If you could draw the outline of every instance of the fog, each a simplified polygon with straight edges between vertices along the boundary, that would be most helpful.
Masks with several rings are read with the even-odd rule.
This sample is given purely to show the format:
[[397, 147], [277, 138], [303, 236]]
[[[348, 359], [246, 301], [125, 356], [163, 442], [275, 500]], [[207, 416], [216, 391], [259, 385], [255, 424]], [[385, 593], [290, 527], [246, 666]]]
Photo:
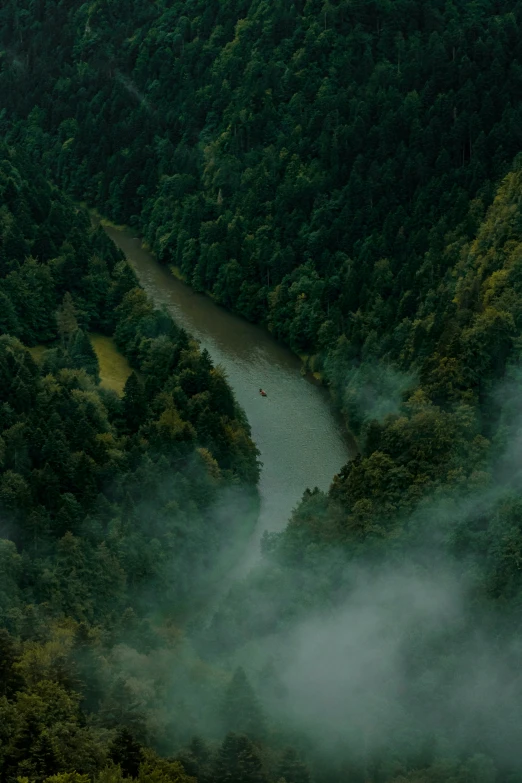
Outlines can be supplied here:
[[[218, 744], [226, 730], [220, 711], [234, 668], [243, 666], [264, 712], [268, 732], [275, 730], [282, 741], [299, 742], [303, 752], [364, 763], [380, 754], [430, 764], [430, 754], [451, 759], [463, 754], [483, 752], [522, 772], [519, 734], [522, 723], [522, 638], [519, 633], [519, 606], [502, 615], [502, 607], [487, 600], [483, 573], [472, 558], [456, 556], [455, 545], [462, 530], [472, 535], [483, 516], [493, 520], [501, 504], [509, 504], [520, 492], [522, 409], [518, 401], [518, 376], [497, 389], [504, 410], [500, 418], [503, 446], [498, 446], [490, 483], [478, 475], [475, 493], [450, 490], [424, 500], [413, 514], [401, 520], [401, 534], [361, 557], [329, 545], [297, 562], [281, 564], [270, 551], [241, 579], [237, 567], [249, 545], [248, 532], [255, 526], [255, 497], [243, 488], [234, 486], [216, 491], [212, 508], [204, 513], [204, 534], [229, 530], [228, 544], [211, 552], [195, 575], [193, 594], [176, 601], [176, 562], [167, 563], [159, 578], [138, 586], [132, 602], [159, 635], [150, 645], [140, 622], [132, 623], [114, 646], [107, 645], [89, 670], [102, 721], [130, 725], [140, 739], [168, 754], [175, 754], [197, 734]], [[161, 504], [172, 497], [170, 479], [151, 502], [140, 503], [135, 510], [144, 529], [153, 519], [161, 526]], [[187, 469], [195, 483], [205, 476], [198, 458]], [[189, 509], [176, 520], [181, 533], [191, 525]], [[516, 538], [505, 557], [519, 558]]]
[[[281, 730], [307, 737], [313, 746], [328, 754], [363, 759], [385, 751], [416, 758], [428, 742], [438, 757], [454, 758], [462, 753], [484, 752], [521, 771], [520, 730], [522, 723], [522, 640], [519, 634], [519, 611], [515, 605], [508, 610], [492, 597], [484, 580], [502, 566], [502, 558], [517, 558], [517, 532], [505, 555], [500, 550], [487, 554], [488, 539], [484, 539], [483, 564], [478, 568], [477, 556], [458, 556], [458, 541], [462, 530], [472, 538], [482, 530], [485, 517], [494, 530], [497, 516], [519, 498], [522, 420], [517, 384], [511, 380], [496, 391], [505, 411], [501, 415], [504, 443], [491, 470], [493, 481], [478, 473], [475, 492], [460, 493], [456, 488], [427, 499], [401, 525], [408, 544], [388, 545], [363, 558], [328, 547], [302, 565], [282, 566], [268, 557], [242, 580], [233, 582], [209, 627], [218, 630], [204, 637], [203, 653], [226, 677], [236, 664], [245, 668], [268, 717]], [[262, 673], [270, 667], [270, 687]], [[489, 567], [487, 557], [496, 559]]]
[[351, 756], [363, 757], [392, 746], [396, 752], [412, 752], [425, 735], [445, 736], [456, 752], [480, 743], [483, 747], [513, 761], [519, 758], [519, 729], [522, 716], [522, 684], [517, 649], [498, 647], [493, 633], [473, 626], [469, 584], [453, 569], [435, 572], [406, 566], [400, 569], [386, 568], [381, 572], [359, 570], [351, 596], [337, 608], [309, 616], [289, 631], [263, 641], [263, 653], [274, 662], [280, 682], [279, 694], [264, 702], [276, 719], [305, 732], [316, 742], [331, 750], [339, 743], [348, 745]]
[[[226, 728], [220, 724], [220, 708], [235, 665], [243, 666], [260, 702], [269, 726], [275, 726], [282, 737], [300, 737], [304, 746], [332, 757], [364, 761], [386, 750], [409, 757], [420, 753], [429, 739], [439, 756], [451, 758], [475, 748], [522, 770], [519, 741], [522, 714], [521, 640], [507, 641], [501, 627], [475, 609], [475, 576], [449, 561], [443, 564], [440, 552], [430, 567], [423, 553], [424, 564], [413, 565], [414, 558], [388, 564], [357, 566], [347, 564], [345, 597], [325, 610], [302, 611], [279, 626], [277, 631], [256, 636], [236, 647], [235, 624], [228, 625], [233, 651], [223, 654], [203, 632], [204, 643], [194, 646], [188, 629], [172, 628], [167, 646], [145, 654], [132, 649], [133, 642], [114, 647], [107, 662], [108, 681], [124, 682], [131, 701], [146, 718], [146, 736], [165, 752], [174, 753], [195, 734], [219, 741]], [[235, 588], [260, 619], [283, 615], [286, 602], [291, 605], [303, 574], [293, 571], [287, 596], [281, 591], [277, 603], [270, 588], [264, 596], [258, 588], [263, 579], [274, 579], [265, 563]]]
[[332, 382], [340, 402], [348, 417], [358, 421], [373, 419], [380, 422], [390, 415], [398, 414], [402, 409], [405, 393], [418, 385], [418, 379], [414, 371], [404, 372], [390, 364], [371, 359], [365, 361], [358, 367], [345, 371], [342, 366], [338, 367], [334, 358], [327, 358], [325, 362], [325, 372]]

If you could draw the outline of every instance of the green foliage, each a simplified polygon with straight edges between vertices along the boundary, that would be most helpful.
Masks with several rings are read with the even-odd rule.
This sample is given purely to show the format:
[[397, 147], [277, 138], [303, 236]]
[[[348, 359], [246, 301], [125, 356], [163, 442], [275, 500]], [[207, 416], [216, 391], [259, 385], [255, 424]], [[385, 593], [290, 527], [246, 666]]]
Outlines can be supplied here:
[[64, 345], [68, 344], [73, 335], [78, 329], [78, 324], [76, 316], [76, 309], [71, 294], [67, 291], [64, 296], [61, 308], [57, 312], [56, 316], [58, 328], [58, 333]]
[[283, 779], [289, 783], [310, 783], [310, 773], [305, 764], [301, 762], [295, 749], [293, 748], [287, 748], [284, 752], [279, 763], [277, 775], [278, 779]]
[[17, 315], [13, 303], [8, 294], [1, 290], [0, 291], [0, 334], [10, 334], [14, 336], [19, 336], [20, 328]]
[[126, 427], [131, 431], [137, 430], [147, 414], [147, 400], [144, 388], [134, 372], [133, 372], [126, 381], [123, 394], [122, 405], [122, 412]]
[[[128, 649], [130, 658], [158, 649], [166, 656], [168, 628], [161, 615], [180, 616], [209, 596], [220, 555], [238, 537], [243, 518], [222, 529], [214, 505], [223, 491], [244, 492], [255, 508], [255, 485], [260, 469], [245, 419], [221, 373], [165, 312], [156, 310], [113, 245], [56, 190], [11, 150], [0, 150], [0, 185], [6, 169], [19, 184], [19, 256], [10, 248], [0, 278], [1, 301], [5, 304], [0, 339], [0, 776], [8, 783], [21, 779], [38, 783], [82, 783], [86, 780], [117, 781], [137, 779], [145, 783], [192, 783], [180, 763], [163, 761], [141, 744], [170, 744], [150, 731], [162, 723], [136, 692], [139, 676], [121, 676], [122, 664], [115, 651]], [[99, 387], [99, 362], [87, 333], [88, 328], [103, 329], [137, 370], [129, 376], [121, 399]], [[48, 344], [37, 364], [17, 334], [28, 343]], [[153, 625], [147, 594], [156, 594]], [[156, 675], [166, 689], [162, 664]]]
[[[391, 333], [419, 321], [428, 287], [434, 294], [448, 267], [440, 252], [448, 232], [463, 230], [470, 239], [481, 211], [491, 200], [492, 184], [507, 172], [518, 149], [521, 8], [506, 2], [428, 4], [420, 7], [411, 0], [397, 2], [276, 4], [269, 8], [263, 1], [219, 3], [131, 3], [116, 21], [109, 4], [88, 8], [77, 0], [65, 14], [56, 0], [48, 0], [35, 28], [31, 27], [34, 10], [28, 1], [4, 3], [1, 19], [6, 51], [1, 88], [12, 121], [25, 120], [17, 129], [37, 155], [44, 151], [59, 183], [115, 221], [138, 224], [161, 259], [179, 269], [194, 286], [251, 319], [264, 321], [299, 353], [330, 352], [339, 336], [346, 335], [358, 361], [393, 350]], [[17, 241], [10, 222], [4, 228], [11, 257], [22, 261], [30, 243], [36, 256], [46, 258], [60, 245], [52, 222], [54, 210], [33, 237]], [[5, 194], [20, 221], [19, 179], [6, 169]], [[64, 276], [73, 282], [74, 263], [61, 251]], [[39, 61], [39, 79], [15, 63]], [[12, 50], [14, 30], [21, 42]]]
[[267, 779], [263, 771], [261, 759], [254, 745], [246, 736], [229, 733], [225, 738], [217, 756], [214, 772], [214, 780], [218, 783], [228, 783], [228, 781], [237, 781], [237, 783], [266, 783]]
[[[495, 199], [470, 238], [456, 231], [440, 251], [449, 274], [437, 280], [437, 297], [426, 283], [421, 320], [402, 324], [392, 340], [378, 339], [379, 359], [374, 352], [361, 359], [353, 342], [342, 336], [325, 364], [338, 402], [358, 429], [360, 453], [335, 476], [328, 493], [307, 490], [283, 533], [266, 535], [263, 542], [264, 563], [231, 589], [198, 641], [225, 656], [246, 655], [281, 634], [286, 641], [291, 629], [314, 624], [336, 606], [351, 606], [354, 584], [362, 570], [373, 578], [391, 568], [394, 575], [411, 566], [438, 576], [450, 563], [463, 580], [455, 595], [466, 604], [461, 631], [454, 636], [438, 628], [435, 641], [422, 627], [405, 645], [408, 670], [405, 703], [423, 705], [420, 725], [405, 713], [389, 737], [386, 752], [369, 750], [362, 763], [353, 750], [337, 751], [343, 760], [330, 765], [320, 753], [314, 771], [319, 780], [357, 779], [366, 780], [505, 780], [496, 767], [506, 762], [508, 750], [494, 751], [491, 732], [461, 742], [452, 735], [451, 720], [423, 736], [424, 714], [439, 698], [438, 687], [460, 659], [469, 664], [467, 640], [478, 634], [507, 650], [520, 642], [517, 619], [522, 598], [519, 563], [522, 523], [518, 446], [520, 435], [519, 375], [520, 335], [518, 260], [520, 255], [521, 173], [518, 165], [501, 183]], [[411, 663], [422, 646], [422, 680], [416, 682]], [[291, 768], [292, 751], [274, 771], [284, 780], [293, 772], [283, 769], [285, 759]], [[468, 761], [445, 761], [447, 749], [456, 756], [469, 751]], [[516, 705], [521, 701], [520, 690], [511, 690]], [[307, 776], [307, 771], [297, 766], [294, 774]]]
[[[13, 636], [2, 639], [0, 755], [2, 779], [82, 783], [84, 777], [117, 783], [130, 774], [141, 780], [187, 780], [179, 762], [148, 761], [139, 768], [129, 734], [164, 747], [185, 742], [195, 707], [183, 701], [183, 720], [171, 721], [154, 704], [168, 679], [162, 679], [162, 634], [145, 615], [139, 599], [149, 589], [161, 614], [167, 606], [182, 615], [202, 596], [208, 564], [235, 536], [217, 525], [211, 509], [220, 492], [255, 483], [259, 470], [256, 450], [224, 376], [166, 314], [156, 310], [117, 251], [40, 172], [48, 170], [59, 185], [114, 220], [136, 226], [163, 262], [225, 306], [268, 326], [275, 336], [311, 359], [360, 442], [360, 455], [336, 475], [328, 493], [307, 490], [283, 533], [264, 537], [264, 566], [234, 588], [192, 641], [208, 657], [253, 644], [349, 596], [353, 572], [364, 563], [424, 566], [426, 543], [433, 563], [450, 560], [470, 581], [473, 594], [461, 634], [465, 640], [491, 622], [498, 649], [520, 649], [522, 515], [517, 454], [521, 312], [522, 170], [513, 160], [520, 147], [522, 6], [502, 0], [324, 2], [144, 2], [7, 0], [0, 10], [2, 125], [10, 144], [0, 152], [0, 499], [0, 620]], [[308, 769], [264, 716], [241, 668], [227, 686], [189, 670], [211, 704], [222, 703], [225, 728], [234, 730], [215, 751], [193, 743], [182, 756], [201, 781], [309, 781]], [[452, 726], [440, 726], [426, 739], [416, 731], [414, 704], [438, 704], [437, 681], [412, 693], [411, 722], [404, 718], [405, 743], [358, 759], [315, 760], [317, 781], [512, 781], [509, 759], [484, 756], [479, 736], [451, 756]], [[86, 336], [93, 329], [111, 337], [133, 367], [120, 400], [98, 388], [99, 365]], [[466, 642], [443, 634], [430, 651], [445, 672]], [[69, 623], [71, 656], [50, 655], [61, 622]], [[40, 370], [23, 346], [49, 344]], [[157, 680], [134, 662], [150, 654]], [[430, 646], [421, 629], [412, 646]]]
[[73, 369], [83, 369], [94, 378], [96, 382], [99, 382], [99, 365], [97, 356], [86, 333], [78, 329], [71, 334], [68, 347], [68, 351], [71, 361], [71, 365]]
[[115, 764], [119, 765], [123, 774], [127, 778], [137, 778], [140, 771], [140, 765], [144, 760], [144, 756], [142, 748], [140, 744], [136, 742], [131, 733], [126, 729], [122, 728], [118, 732], [111, 744], [109, 751], [110, 757]]
[[224, 729], [226, 733], [232, 732], [244, 734], [255, 740], [261, 738], [264, 733], [264, 718], [255, 694], [242, 667], [236, 669], [226, 692], [221, 716]]

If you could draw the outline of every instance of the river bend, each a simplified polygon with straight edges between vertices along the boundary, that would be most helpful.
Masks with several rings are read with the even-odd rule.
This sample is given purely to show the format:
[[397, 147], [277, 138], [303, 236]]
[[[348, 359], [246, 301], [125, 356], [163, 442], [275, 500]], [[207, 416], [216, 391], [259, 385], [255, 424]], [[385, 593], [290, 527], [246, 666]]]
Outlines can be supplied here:
[[[176, 278], [148, 252], [130, 230], [104, 226], [108, 235], [125, 254], [138, 276], [140, 283], [158, 306], [165, 306], [179, 325], [183, 327], [207, 349], [214, 363], [222, 366], [238, 401], [247, 415], [263, 466], [260, 479], [261, 513], [251, 546], [252, 558], [257, 550], [263, 530], [276, 531], [282, 529], [306, 488], [316, 486], [326, 491], [333, 477], [353, 454], [353, 450], [332, 407], [327, 391], [310, 378], [302, 375], [300, 360], [289, 350], [276, 341], [266, 330], [229, 312]], [[264, 399], [258, 394], [261, 386], [269, 395]]]

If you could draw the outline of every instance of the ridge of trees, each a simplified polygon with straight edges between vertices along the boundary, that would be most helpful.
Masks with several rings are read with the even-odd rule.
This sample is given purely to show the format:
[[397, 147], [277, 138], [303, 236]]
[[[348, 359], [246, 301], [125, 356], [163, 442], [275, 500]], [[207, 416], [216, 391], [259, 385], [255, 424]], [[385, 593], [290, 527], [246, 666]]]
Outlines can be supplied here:
[[[392, 595], [403, 578], [420, 592], [446, 588], [455, 607], [464, 606], [457, 623], [410, 631], [403, 652], [409, 674], [387, 707], [393, 711], [405, 706], [396, 723], [387, 726], [389, 747], [385, 753], [369, 753], [363, 771], [352, 748], [332, 750], [332, 769], [322, 757], [317, 774], [319, 780], [341, 780], [350, 773], [357, 780], [393, 781], [486, 780], [502, 782], [520, 779], [517, 763], [511, 768], [508, 760], [516, 742], [505, 723], [486, 730], [478, 720], [463, 743], [460, 729], [474, 717], [471, 709], [460, 717], [435, 718], [436, 728], [423, 729], [451, 700], [459, 681], [451, 679], [460, 666], [473, 668], [489, 644], [496, 661], [488, 678], [510, 669], [502, 653], [520, 644], [519, 614], [522, 589], [520, 566], [522, 551], [522, 489], [518, 446], [520, 434], [520, 337], [521, 331], [519, 267], [522, 247], [522, 172], [518, 164], [502, 183], [473, 240], [458, 235], [441, 252], [458, 259], [453, 273], [438, 282], [439, 301], [452, 300], [451, 315], [418, 374], [369, 364], [353, 369], [350, 343], [343, 340], [336, 349], [350, 382], [335, 387], [337, 394], [342, 391], [359, 430], [360, 454], [336, 475], [328, 492], [307, 490], [283, 532], [264, 535], [264, 562], [241, 583], [233, 586], [196, 642], [198, 649], [212, 649], [224, 659], [280, 635], [288, 643], [293, 629], [321, 627], [318, 617], [342, 612], [364, 597], [381, 578]], [[437, 313], [427, 306], [417, 327], [427, 345]], [[517, 714], [522, 701], [522, 691], [512, 670], [506, 695]], [[482, 650], [470, 653], [470, 639], [481, 638]], [[389, 768], [393, 758], [404, 771], [396, 777]], [[507, 742], [501, 751], [495, 747], [495, 732]], [[355, 716], [346, 705], [354, 726], [364, 722], [364, 716]], [[398, 626], [402, 617], [397, 608], [388, 610]], [[379, 603], [366, 607], [370, 618], [378, 614]], [[274, 681], [276, 698], [282, 700], [282, 684]], [[365, 407], [363, 393], [374, 396]], [[344, 724], [347, 737], [354, 728]], [[405, 617], [409, 601], [403, 596]], [[379, 592], [374, 601], [386, 602]], [[363, 595], [359, 585], [365, 577]]]

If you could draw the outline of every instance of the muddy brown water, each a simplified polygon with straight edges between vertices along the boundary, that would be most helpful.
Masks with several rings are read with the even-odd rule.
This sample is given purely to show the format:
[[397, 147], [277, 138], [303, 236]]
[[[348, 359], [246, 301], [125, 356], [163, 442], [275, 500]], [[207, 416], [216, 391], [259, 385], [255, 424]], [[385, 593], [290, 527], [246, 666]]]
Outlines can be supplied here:
[[[301, 375], [301, 361], [288, 349], [279, 343], [264, 329], [228, 312], [206, 296], [195, 292], [158, 262], [154, 255], [146, 250], [130, 230], [104, 226], [106, 232], [123, 252], [137, 273], [140, 283], [158, 306], [165, 306], [179, 325], [183, 327], [207, 349], [215, 364], [223, 366], [236, 398], [246, 414], [263, 464], [260, 481], [261, 510], [259, 520], [250, 545], [250, 559], [255, 558], [263, 531], [277, 531], [282, 529], [306, 488], [328, 489], [333, 477], [354, 454], [355, 449], [333, 409], [327, 391], [311, 377]], [[259, 388], [267, 391], [267, 398], [260, 397]]]

